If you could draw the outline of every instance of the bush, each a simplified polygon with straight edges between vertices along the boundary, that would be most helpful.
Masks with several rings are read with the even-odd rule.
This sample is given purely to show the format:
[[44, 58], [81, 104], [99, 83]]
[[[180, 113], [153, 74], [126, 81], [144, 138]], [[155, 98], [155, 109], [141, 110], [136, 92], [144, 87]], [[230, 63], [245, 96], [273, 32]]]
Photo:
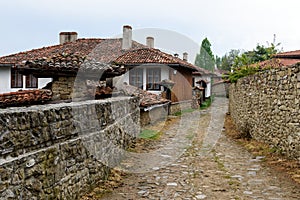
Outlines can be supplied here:
[[255, 74], [256, 73], [259, 71], [259, 67], [255, 66], [244, 66], [240, 68], [235, 70], [235, 71], [230, 73], [227, 78], [227, 80], [231, 83], [236, 83], [239, 78], [240, 80], [240, 78]]

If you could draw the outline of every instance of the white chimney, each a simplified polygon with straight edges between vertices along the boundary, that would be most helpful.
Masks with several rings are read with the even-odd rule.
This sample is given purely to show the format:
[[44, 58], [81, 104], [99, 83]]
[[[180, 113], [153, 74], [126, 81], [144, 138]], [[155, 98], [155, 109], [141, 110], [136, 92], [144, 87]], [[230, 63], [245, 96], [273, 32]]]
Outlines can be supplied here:
[[185, 52], [183, 54], [183, 59], [184, 61], [188, 61], [188, 54], [189, 53]]
[[123, 33], [122, 44], [122, 48], [123, 50], [127, 50], [131, 48], [132, 46], [132, 27], [128, 25], [124, 25], [123, 28]]
[[147, 37], [146, 40], [146, 45], [150, 48], [154, 48], [154, 38], [152, 37]]
[[78, 36], [77, 32], [60, 32], [59, 36], [60, 44], [63, 44], [67, 42], [73, 42], [77, 40], [77, 36]]

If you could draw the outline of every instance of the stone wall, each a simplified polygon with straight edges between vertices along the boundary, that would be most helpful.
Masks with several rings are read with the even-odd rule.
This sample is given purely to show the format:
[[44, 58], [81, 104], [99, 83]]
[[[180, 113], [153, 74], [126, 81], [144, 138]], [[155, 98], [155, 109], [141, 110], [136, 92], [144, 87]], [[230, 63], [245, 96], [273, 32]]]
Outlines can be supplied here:
[[110, 167], [114, 166], [120, 162], [125, 149], [135, 140], [136, 136], [139, 132], [139, 103], [138, 99], [129, 97], [118, 97], [105, 100], [93, 100], [82, 102], [77, 102], [57, 104], [52, 104], [18, 108], [0, 109], [0, 199], [78, 199], [81, 195], [89, 190], [99, 181], [105, 179], [110, 171]]
[[235, 83], [231, 84], [229, 97], [230, 101], [229, 109], [232, 117], [239, 130], [245, 134], [249, 134], [256, 139], [267, 143], [288, 156], [293, 158], [300, 159], [300, 86], [300, 72], [299, 65], [287, 68], [273, 69], [261, 72], [251, 76], [240, 79]]
[[52, 99], [55, 100], [63, 100], [72, 99], [72, 95], [74, 86], [75, 78], [77, 77], [56, 77], [58, 78], [54, 78], [52, 82], [52, 87], [51, 89], [53, 93], [53, 95]]
[[157, 122], [162, 120], [166, 120], [168, 115], [169, 104], [162, 104], [164, 105], [153, 106], [151, 109], [147, 110], [142, 109], [140, 112], [140, 121], [141, 127], [145, 127], [146, 125], [153, 124]]

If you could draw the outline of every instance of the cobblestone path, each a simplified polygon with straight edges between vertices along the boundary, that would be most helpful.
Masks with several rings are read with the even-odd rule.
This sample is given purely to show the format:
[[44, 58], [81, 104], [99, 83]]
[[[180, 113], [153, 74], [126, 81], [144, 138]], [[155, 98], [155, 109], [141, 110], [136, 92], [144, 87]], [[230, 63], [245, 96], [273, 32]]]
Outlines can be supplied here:
[[300, 187], [283, 176], [262, 165], [262, 161], [263, 157], [254, 157], [240, 146], [221, 133], [223, 126], [225, 113], [227, 112], [227, 99], [216, 98], [212, 106], [208, 109], [204, 111], [196, 111], [182, 115], [178, 123], [170, 128], [155, 145], [150, 150], [143, 153], [129, 154], [120, 167], [129, 174], [123, 179], [124, 183], [121, 187], [117, 188], [111, 193], [105, 195], [102, 199], [117, 200], [153, 199], [164, 200], [174, 199], [177, 200], [217, 199], [224, 200], [238, 199], [277, 200], [300, 199]]

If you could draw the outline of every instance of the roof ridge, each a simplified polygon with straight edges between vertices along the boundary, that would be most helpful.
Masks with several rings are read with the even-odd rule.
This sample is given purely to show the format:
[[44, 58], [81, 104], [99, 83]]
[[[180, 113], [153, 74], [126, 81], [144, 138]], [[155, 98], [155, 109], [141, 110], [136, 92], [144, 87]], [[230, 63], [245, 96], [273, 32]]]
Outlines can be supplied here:
[[300, 50], [293, 50], [291, 51], [281, 52], [274, 55], [282, 54], [291, 53], [297, 52], [300, 52]]

